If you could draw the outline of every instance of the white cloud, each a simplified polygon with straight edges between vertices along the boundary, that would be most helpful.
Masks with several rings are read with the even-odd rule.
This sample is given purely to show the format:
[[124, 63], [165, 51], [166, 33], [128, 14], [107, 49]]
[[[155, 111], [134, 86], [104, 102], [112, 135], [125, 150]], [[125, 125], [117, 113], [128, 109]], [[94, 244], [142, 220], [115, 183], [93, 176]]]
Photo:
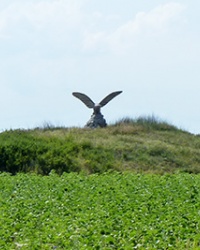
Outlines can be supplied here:
[[82, 7], [88, 0], [51, 0], [47, 1], [43, 0], [41, 1], [17, 1], [0, 10], [0, 41], [3, 54], [6, 53], [4, 47], [13, 54], [30, 51], [35, 53], [48, 54], [58, 52], [58, 55], [65, 54], [65, 51], [69, 52], [67, 49], [67, 44], [71, 45], [71, 49], [80, 50], [82, 44], [83, 51], [97, 51], [104, 52], [113, 51], [116, 53], [123, 53], [133, 47], [137, 40], [148, 35], [156, 35], [165, 32], [173, 26], [172, 24], [178, 20], [185, 6], [178, 3], [170, 3], [161, 5], [148, 12], [139, 12], [134, 19], [122, 24], [119, 23], [120, 18], [116, 15], [106, 15], [99, 11], [94, 12], [87, 16]]
[[80, 6], [80, 2], [69, 0], [68, 1], [60, 0], [61, 1], [45, 2], [41, 2], [37, 4], [31, 4], [27, 10], [27, 19], [30, 19], [33, 25], [34, 26], [39, 29], [43, 29], [48, 27], [49, 26], [52, 28], [64, 30], [67, 28], [72, 28], [78, 24], [79, 24], [81, 19]]
[[180, 13], [183, 11], [184, 7], [182, 4], [174, 3], [167, 3], [169, 4], [161, 5], [159, 6], [148, 13], [142, 12], [138, 13], [135, 20], [132, 24], [134, 27], [135, 25], [144, 30], [148, 29], [153, 30], [157, 30], [162, 32], [164, 30], [174, 21], [175, 21], [180, 17]]
[[18, 23], [22, 24], [24, 22], [29, 22], [33, 27], [37, 29], [41, 29], [45, 28], [49, 25], [53, 26], [54, 25], [59, 24], [65, 27], [71, 27], [71, 28], [75, 25], [79, 24], [81, 18], [80, 13], [81, 2], [77, 0], [61, 0], [55, 1], [56, 0], [52, 1], [29, 2], [19, 3], [21, 2], [15, 3], [17, 2], [11, 4], [0, 12], [1, 14], [0, 19], [1, 27], [4, 27], [4, 29], [9, 28], [9, 26], [14, 26], [18, 25]]
[[149, 35], [158, 35], [167, 32], [171, 28], [173, 28], [174, 23], [178, 22], [179, 19], [181, 19], [181, 14], [185, 7], [184, 5], [177, 3], [170, 3], [164, 4], [159, 6], [148, 12], [140, 12], [136, 15], [134, 19], [127, 22], [127, 23], [123, 24], [116, 29], [109, 33], [105, 31], [89, 32], [85, 33], [85, 39], [83, 45], [84, 49], [93, 49], [97, 48], [98, 49], [106, 44], [109, 49], [114, 51], [120, 53], [125, 51], [134, 45], [138, 38], [143, 37]]
[[[3, 43], [1, 47], [6, 47], [6, 48], [10, 45], [11, 48], [15, 48], [21, 53], [21, 48], [26, 52], [27, 52], [26, 48], [30, 50], [34, 47], [38, 50], [38, 47], [50, 47], [55, 44], [58, 48], [58, 43], [60, 43], [62, 47], [65, 42], [70, 40], [72, 36], [71, 34], [75, 32], [81, 25], [82, 16], [81, 7], [84, 1], [76, 0], [60, 0], [46, 1], [30, 1], [24, 2], [19, 1], [15, 2], [4, 8], [0, 10], [0, 43]], [[18, 49], [16, 44], [19, 44]]]
[[106, 39], [106, 33], [104, 32], [99, 32], [91, 33], [87, 31], [84, 33], [85, 37], [83, 47], [84, 49], [93, 50], [97, 49], [97, 46], [100, 45], [101, 45], [101, 48], [104, 43], [105, 43]]

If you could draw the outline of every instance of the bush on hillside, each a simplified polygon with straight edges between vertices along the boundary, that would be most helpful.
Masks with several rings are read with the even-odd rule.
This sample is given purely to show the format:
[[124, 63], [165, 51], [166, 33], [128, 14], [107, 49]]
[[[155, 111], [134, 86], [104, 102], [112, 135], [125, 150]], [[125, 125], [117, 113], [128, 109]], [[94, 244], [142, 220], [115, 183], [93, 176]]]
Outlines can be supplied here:
[[55, 170], [57, 174], [62, 174], [64, 172], [79, 172], [84, 168], [87, 172], [92, 173], [107, 171], [112, 165], [113, 156], [112, 152], [101, 147], [95, 147], [89, 142], [84, 141], [80, 143], [76, 142], [72, 137], [68, 136], [66, 138], [62, 139], [55, 137], [49, 137], [47, 136], [39, 137], [31, 135], [32, 134], [27, 131], [16, 130], [16, 131], [5, 132], [0, 139], [0, 171], [5, 171], [14, 174], [18, 172], [33, 172], [46, 175], [50, 173], [51, 170]]

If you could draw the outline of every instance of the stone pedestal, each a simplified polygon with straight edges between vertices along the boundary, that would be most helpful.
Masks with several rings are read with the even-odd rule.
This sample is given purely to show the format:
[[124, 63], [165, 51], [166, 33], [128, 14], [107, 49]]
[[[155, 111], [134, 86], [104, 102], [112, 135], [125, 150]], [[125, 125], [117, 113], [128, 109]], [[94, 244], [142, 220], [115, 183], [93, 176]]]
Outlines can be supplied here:
[[105, 127], [107, 126], [106, 121], [103, 117], [104, 116], [100, 113], [98, 114], [93, 114], [90, 119], [85, 126], [86, 127], [90, 128]]

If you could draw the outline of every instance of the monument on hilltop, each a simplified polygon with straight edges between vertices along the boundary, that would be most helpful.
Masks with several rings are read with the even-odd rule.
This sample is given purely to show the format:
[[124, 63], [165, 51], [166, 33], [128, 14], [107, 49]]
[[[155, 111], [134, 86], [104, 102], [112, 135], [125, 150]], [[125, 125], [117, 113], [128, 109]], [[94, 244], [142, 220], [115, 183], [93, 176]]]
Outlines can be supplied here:
[[101, 102], [96, 104], [86, 95], [82, 93], [76, 92], [71, 93], [77, 98], [83, 102], [88, 108], [92, 108], [93, 109], [93, 113], [91, 116], [90, 120], [86, 123], [85, 127], [94, 128], [101, 127], [105, 127], [107, 126], [106, 121], [101, 113], [101, 108], [104, 106], [115, 97], [121, 93], [123, 92], [121, 91], [115, 91], [117, 92], [113, 92], [104, 98]]

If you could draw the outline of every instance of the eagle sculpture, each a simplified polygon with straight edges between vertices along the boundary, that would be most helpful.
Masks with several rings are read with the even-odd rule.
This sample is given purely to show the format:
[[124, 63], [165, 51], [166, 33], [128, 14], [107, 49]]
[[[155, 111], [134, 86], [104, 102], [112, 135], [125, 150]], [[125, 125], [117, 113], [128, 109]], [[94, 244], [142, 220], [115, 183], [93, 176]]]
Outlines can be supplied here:
[[93, 127], [91, 128], [100, 127], [104, 127], [107, 125], [106, 122], [101, 113], [101, 108], [104, 106], [115, 97], [121, 93], [123, 92], [121, 91], [115, 91], [117, 92], [113, 92], [104, 98], [101, 102], [97, 103], [95, 103], [86, 95], [82, 93], [76, 92], [72, 92], [73, 96], [74, 96], [80, 100], [89, 108], [93, 109], [93, 113], [89, 121], [87, 122], [86, 127]]

